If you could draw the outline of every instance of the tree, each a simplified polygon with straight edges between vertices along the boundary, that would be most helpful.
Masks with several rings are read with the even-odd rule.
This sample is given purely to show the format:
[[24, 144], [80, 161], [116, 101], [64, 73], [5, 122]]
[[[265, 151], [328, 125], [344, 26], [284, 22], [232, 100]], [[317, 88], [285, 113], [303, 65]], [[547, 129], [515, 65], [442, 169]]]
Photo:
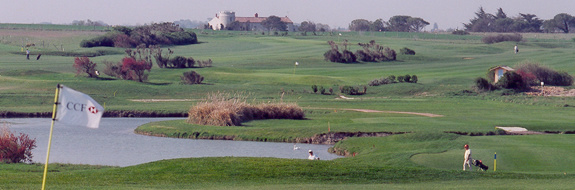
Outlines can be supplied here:
[[409, 19], [412, 17], [408, 16], [402, 15], [398, 15], [390, 18], [388, 23], [391, 31], [404, 32], [409, 32], [410, 30]]
[[568, 14], [564, 13], [561, 13], [556, 15], [553, 19], [551, 19], [546, 23], [544, 23], [547, 31], [553, 31], [558, 29], [559, 30], [565, 32], [563, 33], [568, 33], [570, 32], [570, 28], [571, 26], [575, 26], [575, 18], [572, 16]]
[[375, 21], [371, 23], [370, 30], [373, 31], [386, 31], [385, 25], [386, 23], [382, 19], [379, 19], [375, 20]]
[[505, 14], [502, 9], [503, 8], [499, 8], [497, 14], [495, 15], [495, 19], [503, 19], [507, 18], [506, 12]]
[[287, 25], [285, 22], [281, 21], [281, 18], [273, 15], [262, 21], [262, 26], [264, 26], [269, 31], [273, 30], [278, 31], [287, 31]]
[[349, 30], [354, 31], [369, 31], [371, 25], [370, 21], [363, 19], [356, 19], [351, 22], [349, 26]]
[[471, 22], [463, 25], [466, 29], [466, 31], [473, 32], [491, 32], [491, 28], [490, 26], [494, 20], [494, 15], [485, 12], [483, 8], [484, 7], [480, 7], [478, 11], [474, 14], [477, 16], [469, 21]]
[[525, 14], [519, 13], [518, 17], [514, 18], [514, 22], [512, 27], [511, 27], [514, 32], [541, 32], [541, 28], [543, 24], [543, 20], [539, 19], [536, 15], [532, 14]]
[[307, 32], [315, 32], [316, 30], [316, 24], [310, 21], [305, 21], [301, 23], [298, 29], [300, 31], [304, 32], [304, 34], [307, 34]]
[[74, 68], [76, 68], [76, 74], [77, 76], [81, 74], [81, 73], [85, 73], [88, 74], [88, 77], [93, 78], [98, 77], [98, 75], [96, 72], [96, 67], [97, 65], [91, 61], [90, 61], [88, 57], [75, 57], [74, 62]]
[[416, 18], [412, 17], [407, 20], [407, 24], [409, 25], [409, 32], [419, 32], [426, 26], [430, 24], [430, 23], [426, 21], [421, 18], [415, 17]]

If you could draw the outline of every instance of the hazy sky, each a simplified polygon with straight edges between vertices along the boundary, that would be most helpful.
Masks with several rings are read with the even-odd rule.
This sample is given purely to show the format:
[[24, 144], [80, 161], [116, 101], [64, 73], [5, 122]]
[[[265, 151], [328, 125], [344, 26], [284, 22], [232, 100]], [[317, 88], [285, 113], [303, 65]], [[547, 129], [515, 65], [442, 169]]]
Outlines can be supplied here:
[[252, 16], [256, 13], [263, 17], [273, 15], [290, 17], [294, 23], [309, 21], [326, 24], [333, 28], [340, 27], [347, 27], [352, 20], [361, 18], [371, 21], [381, 18], [386, 21], [391, 17], [397, 15], [405, 15], [422, 18], [431, 23], [426, 29], [430, 29], [436, 22], [441, 29], [454, 28], [463, 28], [462, 23], [467, 23], [476, 16], [474, 14], [481, 5], [486, 12], [494, 14], [500, 6], [510, 18], [522, 13], [536, 14], [539, 18], [544, 20], [549, 19], [559, 13], [567, 13], [575, 16], [575, 0], [242, 0], [100, 0], [26, 0], [22, 1], [6, 0], [0, 0], [0, 23], [33, 23], [50, 22], [56, 24], [68, 24], [75, 20], [85, 20], [102, 21], [110, 25], [123, 24], [132, 25], [156, 22], [171, 22], [183, 19], [202, 21], [207, 21], [220, 11], [227, 10], [235, 11], [237, 16]]

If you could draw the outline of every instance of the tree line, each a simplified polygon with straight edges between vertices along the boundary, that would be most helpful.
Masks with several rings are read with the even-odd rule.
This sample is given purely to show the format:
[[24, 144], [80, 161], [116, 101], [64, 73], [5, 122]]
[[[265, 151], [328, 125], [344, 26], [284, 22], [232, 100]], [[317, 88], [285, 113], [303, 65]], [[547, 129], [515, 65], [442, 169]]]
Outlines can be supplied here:
[[560, 13], [548, 20], [543, 20], [539, 18], [534, 14], [529, 14], [519, 13], [519, 15], [514, 17], [508, 17], [501, 7], [499, 8], [495, 14], [487, 13], [481, 6], [475, 14], [476, 16], [468, 23], [464, 23], [465, 30], [469, 32], [542, 32], [553, 33], [558, 32], [569, 33], [572, 26], [575, 26], [575, 17], [566, 13]]
[[352, 21], [349, 25], [349, 30], [354, 31], [385, 31], [408, 32], [419, 32], [426, 26], [430, 24], [430, 23], [421, 18], [402, 15], [392, 16], [387, 22], [382, 19], [378, 19], [372, 22], [365, 19], [357, 19]]

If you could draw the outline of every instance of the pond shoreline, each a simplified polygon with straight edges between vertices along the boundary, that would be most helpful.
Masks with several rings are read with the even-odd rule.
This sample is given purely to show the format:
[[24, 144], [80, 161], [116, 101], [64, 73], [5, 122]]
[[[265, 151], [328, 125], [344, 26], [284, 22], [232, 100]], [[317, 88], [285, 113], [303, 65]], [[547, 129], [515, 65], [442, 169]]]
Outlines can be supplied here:
[[[105, 111], [102, 117], [149, 117], [147, 118], [154, 117], [187, 117], [189, 113], [185, 112], [167, 112], [145, 111], [123, 110], [113, 110], [109, 111]], [[4, 111], [0, 111], [0, 118], [52, 118], [52, 112], [22, 112]]]

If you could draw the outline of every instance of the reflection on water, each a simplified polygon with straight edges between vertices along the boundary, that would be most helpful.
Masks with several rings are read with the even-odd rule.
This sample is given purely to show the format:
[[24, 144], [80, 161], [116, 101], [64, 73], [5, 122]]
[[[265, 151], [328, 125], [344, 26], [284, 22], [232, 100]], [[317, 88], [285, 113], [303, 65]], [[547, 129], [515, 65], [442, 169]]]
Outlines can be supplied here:
[[[91, 129], [86, 127], [68, 126], [56, 123], [54, 127], [49, 163], [89, 164], [94, 165], [129, 166], [165, 159], [193, 157], [222, 157], [226, 156], [241, 157], [269, 157], [303, 159], [307, 159], [307, 150], [312, 149], [323, 160], [329, 160], [341, 157], [327, 152], [329, 145], [298, 144], [299, 150], [293, 150], [293, 143], [282, 143], [239, 141], [204, 140], [181, 139], [154, 137], [134, 134], [134, 128], [149, 122], [181, 118], [103, 118], [98, 129]], [[9, 123], [10, 130], [15, 133], [24, 133], [35, 139], [37, 146], [33, 151], [33, 162], [45, 163], [51, 119], [43, 118], [19, 118], [15, 119], [1, 119], [0, 121]]]

